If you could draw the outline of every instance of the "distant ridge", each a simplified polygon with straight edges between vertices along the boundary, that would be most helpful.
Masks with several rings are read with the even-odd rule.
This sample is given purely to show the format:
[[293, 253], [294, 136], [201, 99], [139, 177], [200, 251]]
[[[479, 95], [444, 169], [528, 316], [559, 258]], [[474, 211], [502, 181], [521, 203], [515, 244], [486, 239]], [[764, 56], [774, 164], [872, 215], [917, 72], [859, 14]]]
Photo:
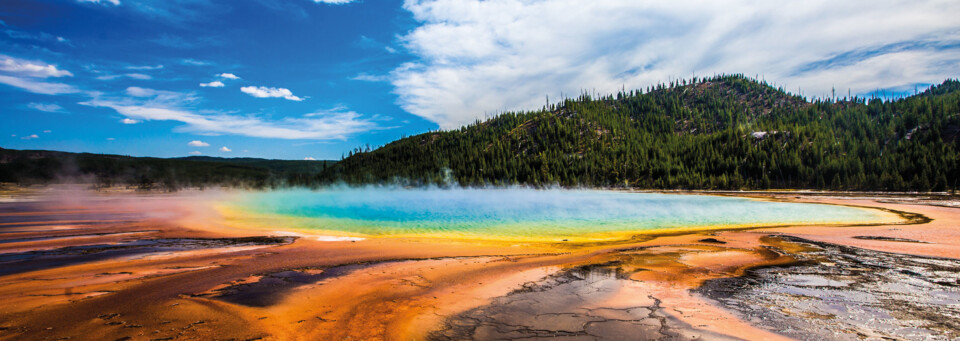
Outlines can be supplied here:
[[79, 153], [39, 150], [14, 150], [0, 148], [0, 182], [15, 183], [23, 185], [58, 183], [85, 183], [100, 187], [131, 186], [143, 189], [159, 189], [174, 190], [186, 187], [201, 187], [221, 186], [255, 188], [263, 188], [289, 186], [317, 186], [320, 182], [319, 175], [335, 161], [276, 160], [253, 158], [224, 158], [200, 156], [177, 158], [134, 157], [120, 155]]
[[371, 151], [357, 149], [322, 175], [327, 182], [368, 183], [440, 184], [452, 181], [466, 186], [501, 185], [616, 187], [659, 189], [803, 189], [921, 191], [957, 190], [960, 185], [960, 82], [950, 79], [917, 95], [887, 101], [858, 97], [809, 100], [742, 75], [724, 75], [706, 78], [697, 78], [595, 98], [586, 93], [528, 112], [510, 112], [454, 130], [432, 132], [404, 138]]

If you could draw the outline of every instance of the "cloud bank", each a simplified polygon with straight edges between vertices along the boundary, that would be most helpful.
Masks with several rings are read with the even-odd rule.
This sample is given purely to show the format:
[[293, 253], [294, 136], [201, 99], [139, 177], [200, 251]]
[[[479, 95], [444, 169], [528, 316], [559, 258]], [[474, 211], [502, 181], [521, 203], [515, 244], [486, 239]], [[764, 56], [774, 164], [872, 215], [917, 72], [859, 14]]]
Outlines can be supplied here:
[[74, 76], [71, 72], [59, 69], [54, 65], [41, 62], [30, 61], [6, 56], [0, 55], [0, 71], [4, 71], [19, 74], [24, 76], [40, 78]]
[[80, 104], [95, 107], [109, 108], [124, 116], [123, 123], [136, 123], [148, 121], [171, 121], [180, 122], [184, 125], [175, 129], [177, 131], [208, 135], [220, 135], [224, 134], [266, 138], [321, 140], [343, 140], [354, 134], [379, 129], [377, 124], [355, 112], [342, 108], [306, 114], [299, 117], [289, 117], [273, 120], [255, 115], [241, 115], [220, 112], [198, 111], [190, 109], [199, 99], [192, 93], [184, 93], [136, 87], [131, 87], [125, 90], [126, 96], [97, 96]]
[[55, 82], [43, 81], [40, 79], [66, 77], [73, 77], [72, 73], [66, 70], [59, 69], [57, 66], [43, 62], [26, 60], [12, 57], [0, 54], [0, 83], [20, 88], [27, 91], [39, 94], [54, 95], [80, 92], [77, 88], [71, 85]]
[[403, 46], [419, 60], [397, 67], [390, 76], [403, 109], [440, 124], [441, 128], [453, 128], [490, 113], [506, 110], [540, 108], [547, 94], [552, 99], [586, 90], [612, 94], [622, 87], [639, 88], [676, 78], [723, 73], [741, 73], [765, 77], [792, 91], [800, 90], [809, 97], [827, 95], [833, 87], [858, 93], [893, 87], [912, 88], [914, 84], [939, 82], [948, 77], [956, 77], [960, 64], [960, 7], [960, 2], [940, 0], [767, 1], [742, 0], [712, 1], [677, 0], [673, 1], [635, 0], [580, 1], [576, 0], [406, 0], [404, 7], [420, 25], [400, 38]]

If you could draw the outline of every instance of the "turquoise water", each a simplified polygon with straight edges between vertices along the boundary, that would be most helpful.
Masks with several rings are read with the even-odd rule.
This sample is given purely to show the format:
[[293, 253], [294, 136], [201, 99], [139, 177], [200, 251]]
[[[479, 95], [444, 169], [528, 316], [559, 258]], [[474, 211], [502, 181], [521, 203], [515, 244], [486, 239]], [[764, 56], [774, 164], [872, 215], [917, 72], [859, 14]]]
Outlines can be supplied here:
[[890, 213], [874, 210], [828, 205], [760, 201], [742, 198], [695, 195], [640, 193], [593, 190], [479, 189], [386, 189], [373, 187], [356, 189], [329, 189], [318, 191], [298, 190], [242, 194], [224, 206], [235, 218], [256, 225], [268, 225], [278, 229], [289, 228], [318, 230], [353, 236], [428, 236], [495, 239], [570, 240], [599, 240], [623, 237], [631, 233], [654, 230], [831, 223], [855, 223], [888, 221], [892, 219]]

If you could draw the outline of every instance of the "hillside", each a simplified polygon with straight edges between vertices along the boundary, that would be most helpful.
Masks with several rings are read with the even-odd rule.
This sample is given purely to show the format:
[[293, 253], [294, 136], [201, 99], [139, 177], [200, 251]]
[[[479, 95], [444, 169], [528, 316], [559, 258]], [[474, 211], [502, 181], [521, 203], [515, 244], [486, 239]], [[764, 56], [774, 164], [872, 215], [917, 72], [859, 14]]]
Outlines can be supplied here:
[[432, 132], [401, 139], [369, 152], [357, 150], [322, 175], [327, 182], [428, 184], [446, 182], [451, 178], [462, 185], [602, 186], [659, 189], [799, 189], [944, 191], [958, 188], [960, 157], [960, 82], [950, 79], [915, 96], [887, 101], [859, 98], [810, 101], [741, 75], [728, 75], [676, 83], [595, 98], [585, 94], [536, 111], [507, 113], [451, 131]]
[[191, 157], [174, 158], [174, 160], [200, 161], [207, 162], [214, 162], [268, 169], [275, 173], [289, 173], [318, 174], [325, 170], [328, 165], [332, 165], [334, 161], [293, 160], [283, 160], [252, 158], [225, 158], [205, 156], [189, 156]]
[[314, 186], [318, 184], [318, 176], [334, 161], [300, 161], [241, 158], [191, 157], [172, 159], [35, 150], [13, 150], [0, 148], [0, 182], [18, 183], [22, 185], [60, 183], [88, 183], [106, 187], [113, 186], [134, 186], [145, 189], [159, 188], [171, 190], [186, 187], [198, 187], [223, 186], [257, 188], [285, 186]]

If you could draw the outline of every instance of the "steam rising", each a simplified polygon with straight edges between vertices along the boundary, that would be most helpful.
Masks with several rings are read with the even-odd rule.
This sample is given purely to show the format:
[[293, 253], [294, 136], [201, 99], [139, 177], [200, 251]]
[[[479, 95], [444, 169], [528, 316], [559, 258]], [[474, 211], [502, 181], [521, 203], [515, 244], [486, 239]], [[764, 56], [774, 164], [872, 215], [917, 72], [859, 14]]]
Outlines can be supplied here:
[[403, 235], [506, 239], [602, 239], [621, 238], [633, 232], [660, 229], [677, 229], [794, 224], [874, 222], [890, 218], [877, 211], [838, 206], [760, 201], [740, 198], [585, 190], [509, 188], [491, 189], [447, 188], [410, 189], [371, 187], [352, 188], [338, 187], [318, 191], [292, 190], [244, 194], [228, 205], [239, 219], [253, 219], [258, 224], [280, 225], [296, 229], [312, 229], [358, 236]]

